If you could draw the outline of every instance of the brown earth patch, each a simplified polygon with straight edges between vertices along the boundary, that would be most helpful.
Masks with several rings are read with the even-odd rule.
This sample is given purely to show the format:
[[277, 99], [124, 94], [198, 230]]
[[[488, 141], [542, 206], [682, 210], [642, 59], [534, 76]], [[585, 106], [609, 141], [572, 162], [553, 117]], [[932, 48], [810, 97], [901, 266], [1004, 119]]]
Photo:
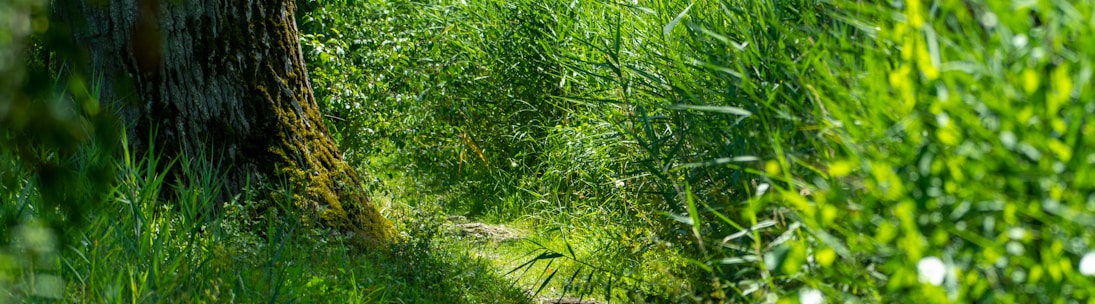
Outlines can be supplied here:
[[583, 299], [581, 300], [577, 298], [569, 298], [565, 297], [560, 299], [561, 298], [550, 298], [540, 297], [538, 299], [538, 303], [543, 304], [602, 304], [605, 302], [599, 302], [599, 301]]
[[520, 239], [524, 237], [525, 232], [519, 229], [507, 227], [503, 225], [496, 225], [481, 223], [476, 223], [463, 223], [455, 224], [456, 234], [462, 236], [488, 240], [496, 242], [501, 242]]

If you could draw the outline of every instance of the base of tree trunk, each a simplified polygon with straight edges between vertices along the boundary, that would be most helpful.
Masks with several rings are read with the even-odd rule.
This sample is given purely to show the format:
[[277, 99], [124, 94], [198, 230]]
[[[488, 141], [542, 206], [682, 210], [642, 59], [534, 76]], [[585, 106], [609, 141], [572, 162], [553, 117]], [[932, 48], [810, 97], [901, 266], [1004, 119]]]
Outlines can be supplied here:
[[120, 115], [126, 123], [132, 150], [140, 156], [154, 145], [160, 158], [209, 156], [223, 177], [222, 202], [242, 193], [250, 182], [285, 180], [295, 189], [304, 189], [292, 197], [293, 204], [305, 211], [312, 211], [322, 224], [352, 234], [357, 243], [368, 245], [393, 241], [397, 235], [392, 226], [370, 202], [357, 174], [342, 158], [342, 154], [328, 134], [312, 92], [300, 47], [292, 0], [201, 0], [179, 1], [153, 0], [120, 0], [116, 1], [59, 1], [54, 4], [58, 19], [70, 29], [77, 44], [86, 48], [87, 60], [83, 65], [89, 75], [101, 80], [101, 101]]

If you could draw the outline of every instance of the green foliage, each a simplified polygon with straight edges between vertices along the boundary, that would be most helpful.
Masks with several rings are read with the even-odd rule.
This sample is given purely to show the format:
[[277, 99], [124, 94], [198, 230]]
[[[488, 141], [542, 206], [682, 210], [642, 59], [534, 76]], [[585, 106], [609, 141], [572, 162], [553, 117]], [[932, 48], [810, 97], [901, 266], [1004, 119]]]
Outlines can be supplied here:
[[545, 173], [543, 154], [554, 151], [542, 141], [554, 131], [553, 126], [569, 124], [568, 106], [551, 99], [561, 94], [560, 75], [562, 67], [557, 58], [556, 26], [559, 6], [530, 2], [427, 3], [377, 1], [366, 5], [350, 5], [334, 1], [302, 18], [303, 43], [308, 54], [317, 96], [351, 161], [358, 163], [374, 161], [378, 171], [413, 172], [422, 186], [434, 191], [451, 191], [455, 188], [468, 195], [468, 202], [447, 207], [480, 215], [487, 211], [498, 211], [493, 204], [512, 196], [524, 197], [520, 188], [534, 185], [519, 183], [523, 177]]
[[[865, 39], [853, 41], [838, 35], [819, 37], [818, 44], [856, 52], [816, 62], [811, 80], [828, 111], [821, 113], [828, 121], [823, 133], [834, 145], [834, 158], [829, 163], [826, 178], [810, 182], [820, 192], [809, 198], [788, 191], [780, 195], [798, 210], [806, 227], [813, 232], [812, 242], [798, 244], [815, 253], [835, 251], [840, 257], [809, 270], [806, 281], [837, 297], [894, 298], [920, 297], [934, 301], [1046, 302], [1052, 299], [1091, 300], [1095, 287], [1079, 270], [1080, 259], [1092, 250], [1091, 192], [1090, 155], [1094, 146], [1089, 137], [1092, 128], [1086, 121], [1092, 110], [1091, 72], [1095, 57], [1090, 19], [1095, 3], [1084, 1], [1047, 5], [1011, 3], [952, 3], [909, 1], [901, 8], [848, 3], [836, 15], [859, 23], [848, 22], [844, 32]], [[942, 282], [931, 285], [917, 264], [940, 259], [946, 266]]]
[[[0, 193], [9, 193], [7, 202], [16, 202], [12, 196], [29, 183], [42, 190], [44, 210], [38, 214], [45, 224], [59, 230], [65, 222], [81, 227], [83, 219], [80, 215], [95, 208], [103, 199], [115, 173], [111, 158], [116, 152], [120, 129], [118, 122], [107, 110], [101, 109], [97, 98], [101, 79], [89, 78], [71, 73], [66, 66], [51, 59], [55, 54], [71, 52], [63, 47], [67, 41], [55, 24], [51, 29], [48, 3], [41, 1], [17, 1], [0, 6], [0, 52], [0, 74], [5, 75], [0, 81], [0, 154], [6, 161], [0, 164]], [[24, 212], [0, 214], [0, 226], [5, 230], [29, 220]], [[33, 180], [27, 181], [22, 179], [24, 173], [33, 173]], [[0, 233], [5, 241], [9, 235]]]
[[[374, 173], [373, 196], [408, 238], [384, 252], [352, 253], [340, 244], [346, 237], [309, 227], [281, 208], [256, 209], [247, 196], [228, 203], [218, 215], [208, 208], [216, 180], [202, 161], [132, 158], [106, 186], [87, 185], [54, 192], [33, 175], [42, 163], [61, 164], [70, 172], [97, 172], [96, 148], [67, 149], [52, 137], [27, 135], [32, 125], [5, 120], [1, 198], [11, 244], [0, 251], [0, 284], [6, 300], [145, 301], [277, 301], [285, 299], [332, 299], [368, 302], [527, 302], [529, 295], [634, 302], [807, 302], [819, 298], [834, 302], [880, 302], [919, 298], [926, 302], [1010, 302], [1091, 301], [1095, 266], [1091, 160], [1092, 73], [1095, 45], [1092, 1], [990, 2], [913, 0], [900, 2], [789, 0], [645, 1], [312, 1], [302, 1], [298, 18], [313, 85], [332, 132], [355, 167]], [[49, 196], [86, 194], [108, 188], [104, 212], [91, 212], [75, 246], [60, 246], [38, 218], [53, 210]], [[450, 212], [531, 230], [520, 241], [481, 241], [451, 233]], [[75, 79], [56, 82], [70, 99], [20, 93], [21, 102], [63, 101], [77, 121], [96, 119], [82, 94], [95, 88]], [[164, 166], [185, 167], [190, 185], [163, 185]], [[157, 201], [164, 186], [177, 187], [174, 208]], [[85, 130], [76, 142], [104, 142]], [[19, 151], [48, 151], [34, 159]], [[53, 120], [26, 120], [64, 127]], [[7, 149], [8, 145], [49, 149]]]
[[[53, 232], [30, 220], [14, 229], [11, 246], [0, 247], [0, 293], [6, 302], [144, 302], [163, 303], [186, 302], [263, 302], [308, 301], [339, 303], [385, 303], [395, 299], [419, 303], [481, 302], [488, 299], [504, 302], [527, 302], [526, 294], [503, 283], [483, 262], [463, 255], [459, 249], [438, 246], [440, 236], [429, 233], [428, 229], [405, 229], [408, 242], [375, 252], [352, 252], [347, 236], [309, 226], [293, 211], [292, 202], [255, 202], [250, 193], [237, 197], [214, 213], [216, 193], [216, 172], [204, 156], [185, 157], [177, 161], [158, 160], [153, 149], [147, 157], [124, 156], [119, 180], [101, 209], [87, 215], [89, 225], [75, 234], [76, 242], [63, 247]], [[11, 194], [18, 204], [2, 204], [3, 213], [24, 212], [31, 218], [44, 206], [35, 189], [29, 186]], [[189, 184], [167, 185], [164, 178], [170, 166], [181, 166]], [[172, 186], [176, 196], [165, 203], [158, 198]]]
[[593, 55], [577, 56], [576, 70], [599, 79], [612, 79], [610, 94], [591, 97], [620, 105], [611, 123], [640, 149], [633, 157], [641, 170], [633, 181], [645, 181], [659, 197], [647, 199], [647, 210], [667, 212], [669, 220], [658, 223], [674, 229], [659, 233], [664, 238], [689, 244], [698, 271], [693, 274], [690, 294], [679, 300], [767, 301], [798, 285], [778, 273], [769, 263], [788, 253], [780, 246], [794, 236], [798, 228], [785, 206], [749, 200], [775, 187], [792, 186], [801, 183], [782, 178], [781, 174], [810, 175], [808, 164], [817, 162], [824, 144], [815, 136], [816, 122], [806, 86], [800, 80], [798, 64], [806, 60], [809, 40], [805, 30], [827, 26], [817, 15], [801, 13], [797, 8], [823, 6], [811, 1], [689, 3], [681, 1], [651, 2], [650, 8], [621, 7], [614, 23], [625, 24], [601, 39]]
[[[397, 84], [325, 100], [329, 112], [367, 118], [334, 123], [352, 151], [371, 151], [354, 155], [395, 187], [438, 196], [448, 211], [486, 213], [499, 220], [523, 218], [538, 231], [570, 237], [549, 241], [517, 265], [570, 269], [556, 277], [543, 270], [538, 281], [519, 276], [530, 290], [572, 287], [579, 268], [600, 269], [605, 281], [634, 276], [609, 270], [643, 254], [573, 254], [572, 247], [586, 245], [601, 253], [614, 251], [596, 244], [605, 238], [645, 249], [684, 243], [683, 251], [659, 251], [689, 258], [692, 265], [668, 271], [691, 279], [684, 291], [653, 287], [673, 280], [644, 275], [621, 285], [667, 300], [785, 301], [800, 295], [871, 301], [921, 296], [936, 302], [977, 300], [1044, 301], [1053, 294], [1078, 299], [1088, 298], [1090, 285], [1077, 272], [1078, 259], [1090, 251], [1086, 125], [1091, 76], [1090, 3], [1016, 4], [911, 1], [891, 4], [833, 1], [664, 1], [634, 3], [493, 1], [374, 2], [367, 8], [333, 5], [315, 17], [315, 31], [343, 35], [332, 41], [374, 41], [338, 58], [360, 58], [371, 63], [332, 70], [366, 67], [364, 84]], [[941, 287], [922, 282], [916, 265], [936, 257], [949, 269]], [[354, 30], [359, 19], [388, 27], [379, 31]], [[337, 78], [320, 76], [316, 83], [341, 83]], [[602, 231], [638, 231], [638, 238]], [[351, 106], [362, 100], [375, 101], [367, 107]], [[332, 42], [312, 42], [316, 51]], [[586, 222], [602, 228], [583, 231]]]
[[[670, 231], [658, 210], [632, 190], [656, 186], [643, 179], [625, 183], [627, 177], [639, 173], [637, 148], [627, 144], [608, 115], [622, 116], [622, 111], [614, 107], [567, 98], [576, 92], [595, 92], [614, 85], [582, 82], [589, 76], [569, 69], [576, 52], [592, 52], [584, 35], [608, 33], [586, 31], [583, 26], [603, 30], [595, 21], [606, 20], [604, 4], [516, 1], [442, 2], [376, 1], [366, 5], [349, 5], [337, 1], [323, 2], [301, 18], [306, 52], [311, 56], [312, 77], [317, 94], [337, 138], [352, 162], [359, 163], [389, 184], [384, 190], [397, 192], [393, 198], [422, 208], [439, 202], [448, 212], [465, 213], [506, 221], [523, 216], [540, 228], [557, 225], [568, 234], [581, 219], [597, 219], [580, 225], [621, 225], [634, 239], [623, 244], [597, 241], [591, 252], [612, 253], [570, 257], [574, 259], [611, 259], [620, 264], [598, 266], [619, 271], [597, 275], [616, 284], [657, 285], [641, 281], [661, 274], [640, 274], [642, 262], [631, 262], [638, 256], [668, 252], [654, 230]], [[584, 234], [612, 239], [591, 226]], [[392, 188], [415, 188], [409, 194]]]

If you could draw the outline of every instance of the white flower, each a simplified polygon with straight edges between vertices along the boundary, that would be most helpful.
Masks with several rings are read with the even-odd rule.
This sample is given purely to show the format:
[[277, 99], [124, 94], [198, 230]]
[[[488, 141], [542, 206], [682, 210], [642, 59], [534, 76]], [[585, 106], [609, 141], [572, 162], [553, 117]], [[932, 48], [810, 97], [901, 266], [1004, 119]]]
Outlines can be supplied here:
[[921, 259], [918, 263], [917, 267], [919, 275], [919, 282], [926, 283], [937, 286], [943, 283], [946, 273], [946, 266], [942, 260], [937, 257], [930, 256]]
[[1089, 276], [1095, 276], [1095, 251], [1091, 251], [1093, 252], [1089, 252], [1082, 257], [1079, 264], [1079, 270], [1081, 274]]
[[805, 304], [820, 304], [824, 303], [823, 293], [816, 289], [808, 288], [800, 291], [799, 296], [800, 303]]

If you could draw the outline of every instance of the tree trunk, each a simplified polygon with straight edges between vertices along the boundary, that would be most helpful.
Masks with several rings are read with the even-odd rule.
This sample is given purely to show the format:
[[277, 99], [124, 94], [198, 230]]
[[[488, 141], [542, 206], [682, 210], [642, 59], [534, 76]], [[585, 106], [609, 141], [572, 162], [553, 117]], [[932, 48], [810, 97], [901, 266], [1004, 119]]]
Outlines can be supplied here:
[[230, 198], [242, 192], [248, 183], [275, 183], [286, 180], [296, 189], [293, 200], [299, 208], [313, 211], [324, 224], [355, 235], [356, 240], [369, 244], [387, 242], [395, 237], [394, 229], [369, 201], [354, 170], [347, 165], [324, 125], [311, 89], [298, 39], [293, 0], [119, 0], [85, 1], [57, 1], [57, 16], [68, 25], [77, 42], [86, 47], [86, 61], [94, 78], [110, 81], [101, 84], [101, 101], [110, 105], [127, 124], [128, 138], [133, 151], [144, 151], [155, 145], [159, 157], [168, 158], [178, 156], [211, 158], [225, 176], [221, 198]]

